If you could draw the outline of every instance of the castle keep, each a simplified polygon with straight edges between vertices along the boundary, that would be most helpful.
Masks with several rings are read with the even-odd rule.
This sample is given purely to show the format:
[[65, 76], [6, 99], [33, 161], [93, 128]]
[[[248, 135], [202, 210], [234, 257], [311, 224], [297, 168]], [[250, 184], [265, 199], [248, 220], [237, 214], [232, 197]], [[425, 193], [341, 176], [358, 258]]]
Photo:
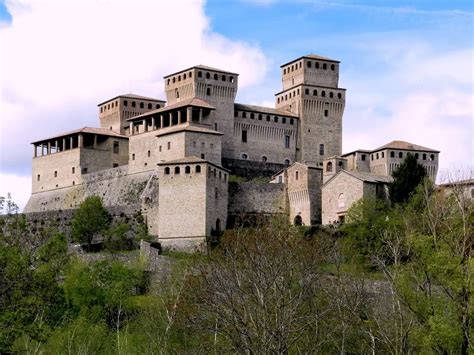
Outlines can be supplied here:
[[[285, 214], [291, 223], [302, 224], [331, 223], [342, 220], [348, 206], [360, 197], [381, 193], [392, 172], [409, 152], [413, 152], [426, 167], [432, 180], [436, 177], [439, 152], [405, 142], [395, 141], [373, 151], [361, 150], [342, 155], [342, 122], [346, 91], [339, 87], [339, 61], [310, 54], [281, 65], [282, 90], [276, 94], [274, 108], [235, 103], [239, 74], [201, 65], [182, 70], [164, 77], [166, 101], [132, 94], [117, 96], [98, 105], [100, 128], [86, 127], [34, 142], [32, 194], [24, 213], [76, 208], [88, 195], [100, 195], [107, 207], [134, 206], [145, 215], [150, 232], [166, 247], [189, 249], [199, 246], [207, 237], [231, 225], [238, 214]], [[229, 186], [229, 177], [243, 172], [252, 176], [272, 175], [271, 183], [242, 183], [238, 186]], [[350, 200], [340, 194], [352, 196]]]

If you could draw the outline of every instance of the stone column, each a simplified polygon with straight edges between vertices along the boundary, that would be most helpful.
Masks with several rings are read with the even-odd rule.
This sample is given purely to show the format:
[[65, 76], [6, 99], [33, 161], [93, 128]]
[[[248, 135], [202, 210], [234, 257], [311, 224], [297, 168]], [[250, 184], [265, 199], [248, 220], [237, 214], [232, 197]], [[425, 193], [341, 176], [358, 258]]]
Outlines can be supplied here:
[[187, 110], [186, 122], [192, 122], [192, 107], [188, 107]]
[[134, 133], [134, 124], [132, 120], [130, 123], [130, 135], [133, 135]]
[[58, 153], [59, 149], [59, 144], [58, 140], [55, 140], [55, 153]]
[[66, 149], [66, 138], [63, 138], [62, 141], [62, 150], [60, 151], [65, 151]]
[[94, 134], [94, 139], [93, 148], [96, 149], [97, 149], [97, 136], [98, 135]]
[[155, 130], [155, 118], [153, 115], [151, 119], [151, 124], [152, 130]]
[[202, 121], [203, 114], [203, 110], [201, 107], [199, 110], [199, 122], [201, 125]]
[[163, 128], [164, 126], [164, 115], [161, 114], [160, 117], [160, 128]]
[[81, 133], [79, 133], [78, 138], [78, 146], [79, 148], [83, 148], [83, 134]]
[[36, 159], [37, 155], [37, 145], [35, 144], [33, 144], [34, 156]]
[[51, 153], [51, 143], [52, 142], [48, 141], [47, 146], [47, 155], [50, 155]]
[[147, 132], [148, 130], [147, 122], [145, 118], [143, 121], [143, 132]]
[[182, 118], [181, 114], [181, 110], [179, 110], [177, 111], [178, 119], [178, 124], [181, 124], [181, 116]]
[[74, 138], [72, 135], [70, 138], [70, 149], [73, 149]]

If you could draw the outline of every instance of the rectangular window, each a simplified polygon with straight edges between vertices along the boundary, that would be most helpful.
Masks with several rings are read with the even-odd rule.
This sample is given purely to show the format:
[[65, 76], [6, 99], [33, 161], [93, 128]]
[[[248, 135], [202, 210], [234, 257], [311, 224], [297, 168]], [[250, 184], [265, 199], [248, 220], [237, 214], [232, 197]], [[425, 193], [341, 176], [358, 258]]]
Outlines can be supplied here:
[[119, 154], [119, 142], [115, 141], [113, 143], [113, 153], [115, 154]]
[[205, 159], [205, 154], [203, 153], [201, 153], [201, 159]]
[[364, 161], [366, 160], [366, 155], [364, 154], [361, 155], [361, 160]]
[[84, 168], [82, 168], [82, 174], [87, 174], [88, 170], [88, 168], [86, 167]]
[[214, 130], [217, 131], [218, 125], [217, 123], [214, 123]]
[[384, 158], [384, 152], [381, 153], [381, 158]]
[[241, 139], [242, 137], [242, 142], [247, 142], [247, 130], [242, 130], [242, 135]]
[[72, 167], [72, 174], [75, 174], [75, 167]]
[[56, 179], [58, 175], [57, 171], [54, 171], [54, 176]]
[[159, 152], [162, 152], [162, 146], [160, 144], [159, 148]]
[[286, 149], [290, 148], [290, 137], [291, 136], [287, 135], [285, 137], [285, 148], [288, 148]]
[[171, 148], [171, 142], [168, 142], [167, 145], [167, 149], [170, 150]]
[[149, 149], [147, 152], [147, 156], [150, 157], [151, 156], [151, 152]]
[[324, 110], [324, 116], [327, 117], [328, 117], [328, 110]]
[[115, 163], [113, 163], [113, 168], [115, 168], [119, 166], [119, 164]]
[[325, 154], [324, 151], [324, 144], [320, 144], [319, 149], [319, 153], [320, 155], [324, 155]]
[[135, 153], [133, 153], [132, 156], [132, 160], [135, 160]]
[[37, 181], [40, 181], [40, 174], [38, 174], [37, 177]]
[[395, 157], [395, 152], [393, 151], [390, 152], [390, 157], [393, 158]]

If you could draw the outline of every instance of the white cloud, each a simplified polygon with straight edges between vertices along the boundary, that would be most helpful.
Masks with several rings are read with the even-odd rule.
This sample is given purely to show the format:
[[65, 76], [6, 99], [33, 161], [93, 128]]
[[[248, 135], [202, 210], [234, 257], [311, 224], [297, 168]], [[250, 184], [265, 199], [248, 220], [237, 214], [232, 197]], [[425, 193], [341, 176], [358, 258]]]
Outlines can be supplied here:
[[31, 190], [31, 177], [27, 176], [23, 176], [14, 174], [8, 174], [0, 173], [0, 197], [6, 197], [8, 193], [11, 193], [11, 197], [14, 202], [19, 206], [20, 210], [25, 206], [30, 196]]
[[[165, 99], [162, 76], [196, 64], [204, 64], [218, 67], [240, 73], [239, 86], [243, 88], [256, 84], [263, 79], [267, 70], [268, 62], [261, 50], [257, 47], [243, 42], [233, 41], [211, 30], [208, 19], [204, 13], [204, 0], [154, 1], [150, 0], [118, 1], [103, 0], [59, 1], [11, 0], [5, 4], [12, 16], [12, 24], [0, 26], [0, 173], [14, 173], [29, 176], [32, 150], [29, 143], [34, 140], [63, 131], [84, 126], [98, 126], [96, 104], [115, 95], [132, 92]], [[11, 191], [16, 192], [17, 185], [12, 185]], [[9, 184], [11, 180], [6, 179], [2, 183]]]

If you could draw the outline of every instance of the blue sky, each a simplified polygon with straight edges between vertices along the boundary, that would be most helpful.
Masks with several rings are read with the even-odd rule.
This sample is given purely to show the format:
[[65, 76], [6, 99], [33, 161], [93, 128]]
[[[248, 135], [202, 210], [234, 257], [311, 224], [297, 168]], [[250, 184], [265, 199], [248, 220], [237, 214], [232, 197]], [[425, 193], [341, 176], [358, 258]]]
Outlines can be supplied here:
[[240, 72], [238, 102], [273, 106], [275, 93], [281, 90], [279, 65], [304, 54], [313, 53], [341, 60], [340, 86], [348, 89], [343, 129], [343, 151], [361, 148], [371, 149], [398, 138], [441, 150], [440, 175], [449, 171], [474, 169], [473, 124], [473, 1], [399, 1], [221, 0], [133, 0], [78, 0], [62, 1], [10, 0], [0, 4], [0, 196], [10, 190], [23, 205], [30, 192], [31, 141], [77, 127], [98, 125], [96, 104], [112, 96], [128, 92], [164, 98], [162, 76], [195, 64], [205, 64]]

